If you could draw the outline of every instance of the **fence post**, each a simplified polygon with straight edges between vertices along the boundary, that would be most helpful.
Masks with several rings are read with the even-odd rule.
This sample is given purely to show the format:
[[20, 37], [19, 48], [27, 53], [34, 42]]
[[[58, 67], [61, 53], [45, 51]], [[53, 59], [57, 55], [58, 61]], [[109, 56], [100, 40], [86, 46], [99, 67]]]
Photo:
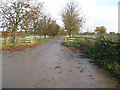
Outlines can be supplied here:
[[31, 41], [32, 45], [34, 42], [34, 38], [35, 37], [31, 36]]
[[67, 38], [67, 43], [68, 41], [68, 36]]
[[77, 42], [77, 36], [76, 38], [76, 44]]

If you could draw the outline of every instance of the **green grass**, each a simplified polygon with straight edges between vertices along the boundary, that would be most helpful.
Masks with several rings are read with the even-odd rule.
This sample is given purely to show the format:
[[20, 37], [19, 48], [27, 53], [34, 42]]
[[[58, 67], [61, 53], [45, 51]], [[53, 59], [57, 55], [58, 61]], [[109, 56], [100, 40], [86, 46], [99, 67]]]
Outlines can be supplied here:
[[[26, 43], [22, 42], [16, 43], [14, 46], [12, 43], [2, 44], [0, 47], [1, 48], [5, 48], [10, 46], [11, 47], [16, 47], [22, 45], [33, 45], [38, 43], [47, 41], [58, 37], [62, 37], [59, 35], [54, 37], [42, 39], [36, 39], [35, 41], [31, 43], [25, 42]], [[27, 36], [25, 37], [30, 38], [32, 36]]]
[[84, 37], [95, 38], [98, 36], [94, 35], [73, 35], [73, 37]]

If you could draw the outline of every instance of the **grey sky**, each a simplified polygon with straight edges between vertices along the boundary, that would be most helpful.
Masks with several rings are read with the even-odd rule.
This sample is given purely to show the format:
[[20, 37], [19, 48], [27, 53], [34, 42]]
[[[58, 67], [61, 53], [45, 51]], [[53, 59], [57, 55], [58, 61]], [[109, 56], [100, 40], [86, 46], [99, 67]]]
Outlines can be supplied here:
[[[85, 29], [81, 30], [83, 31], [87, 31], [88, 28], [90, 30], [88, 31], [92, 31], [94, 30], [96, 26], [102, 26], [102, 25], [106, 27], [107, 28], [107, 32], [118, 32], [118, 1], [120, 0], [74, 0], [80, 3], [79, 4], [82, 9], [86, 15], [85, 17], [87, 18], [87, 22], [85, 26]], [[50, 12], [52, 17], [56, 19], [57, 19], [57, 23], [62, 26], [63, 26], [63, 24], [60, 17], [59, 13], [62, 8], [64, 7], [65, 3], [66, 2], [70, 0], [37, 0], [40, 1], [45, 2], [45, 4], [47, 7], [47, 11], [49, 11]]]
[[[84, 32], [88, 30], [89, 31], [94, 31], [95, 27], [98, 26], [105, 26], [107, 28], [107, 32], [118, 32], [118, 1], [120, 0], [74, 0], [77, 1], [84, 12], [85, 14], [86, 19], [87, 17], [87, 21], [84, 28], [81, 30], [84, 31]], [[66, 2], [71, 0], [38, 0], [36, 1], [43, 2], [45, 3], [46, 11], [47, 13], [51, 13], [50, 14], [53, 18], [57, 20], [57, 23], [61, 26], [63, 26], [63, 24], [61, 20], [60, 12], [65, 5]]]

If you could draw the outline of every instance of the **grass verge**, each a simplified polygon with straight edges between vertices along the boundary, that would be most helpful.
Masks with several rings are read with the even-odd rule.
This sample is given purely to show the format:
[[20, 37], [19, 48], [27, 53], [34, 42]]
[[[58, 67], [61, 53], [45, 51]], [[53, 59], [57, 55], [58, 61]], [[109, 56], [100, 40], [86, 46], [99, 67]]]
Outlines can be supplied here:
[[85, 57], [92, 58], [94, 60], [95, 64], [102, 68], [103, 68], [108, 71], [109, 71], [111, 75], [118, 78], [118, 82], [120, 82], [120, 54], [119, 56], [120, 52], [120, 42], [119, 44], [116, 40], [116, 43], [114, 43], [111, 41], [101, 36], [101, 37], [96, 38], [96, 40], [94, 42], [92, 41], [88, 43], [88, 41], [82, 40], [78, 43], [74, 42], [75, 41], [71, 42], [67, 42], [65, 38], [65, 40], [63, 44], [64, 46], [75, 47], [81, 49], [85, 52]]
[[0, 50], [5, 51], [17, 51], [24, 50], [28, 48], [31, 48], [37, 46], [42, 43], [47, 41], [50, 40], [54, 39], [58, 37], [62, 37], [60, 36], [56, 36], [54, 37], [43, 39], [37, 39], [33, 44], [25, 43], [19, 43], [12, 45], [14, 44], [10, 43], [6, 45], [2, 45], [2, 49]]

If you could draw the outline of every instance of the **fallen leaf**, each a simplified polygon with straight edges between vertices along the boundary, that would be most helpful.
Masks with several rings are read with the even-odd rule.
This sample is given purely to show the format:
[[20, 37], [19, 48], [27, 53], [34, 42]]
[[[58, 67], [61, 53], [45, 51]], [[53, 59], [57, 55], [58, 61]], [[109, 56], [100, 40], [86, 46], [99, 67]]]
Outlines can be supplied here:
[[93, 63], [93, 61], [89, 61], [89, 63]]
[[82, 72], [84, 71], [83, 67], [82, 70], [79, 71]]
[[58, 72], [61, 73], [62, 73], [62, 71]]
[[79, 55], [82, 56], [84, 56], [84, 54]]
[[57, 69], [62, 67], [58, 65], [54, 68]]
[[90, 75], [88, 76], [92, 78], [90, 79], [94, 79], [92, 76], [92, 75]]
[[89, 75], [90, 78], [92, 75]]
[[34, 47], [42, 43], [40, 41], [40, 43], [32, 45], [20, 45], [16, 47], [11, 47], [9, 46], [5, 48], [2, 48], [3, 51], [17, 51], [24, 50], [28, 48]]
[[90, 78], [93, 79], [93, 77]]
[[69, 48], [72, 50], [77, 50], [77, 48]]

